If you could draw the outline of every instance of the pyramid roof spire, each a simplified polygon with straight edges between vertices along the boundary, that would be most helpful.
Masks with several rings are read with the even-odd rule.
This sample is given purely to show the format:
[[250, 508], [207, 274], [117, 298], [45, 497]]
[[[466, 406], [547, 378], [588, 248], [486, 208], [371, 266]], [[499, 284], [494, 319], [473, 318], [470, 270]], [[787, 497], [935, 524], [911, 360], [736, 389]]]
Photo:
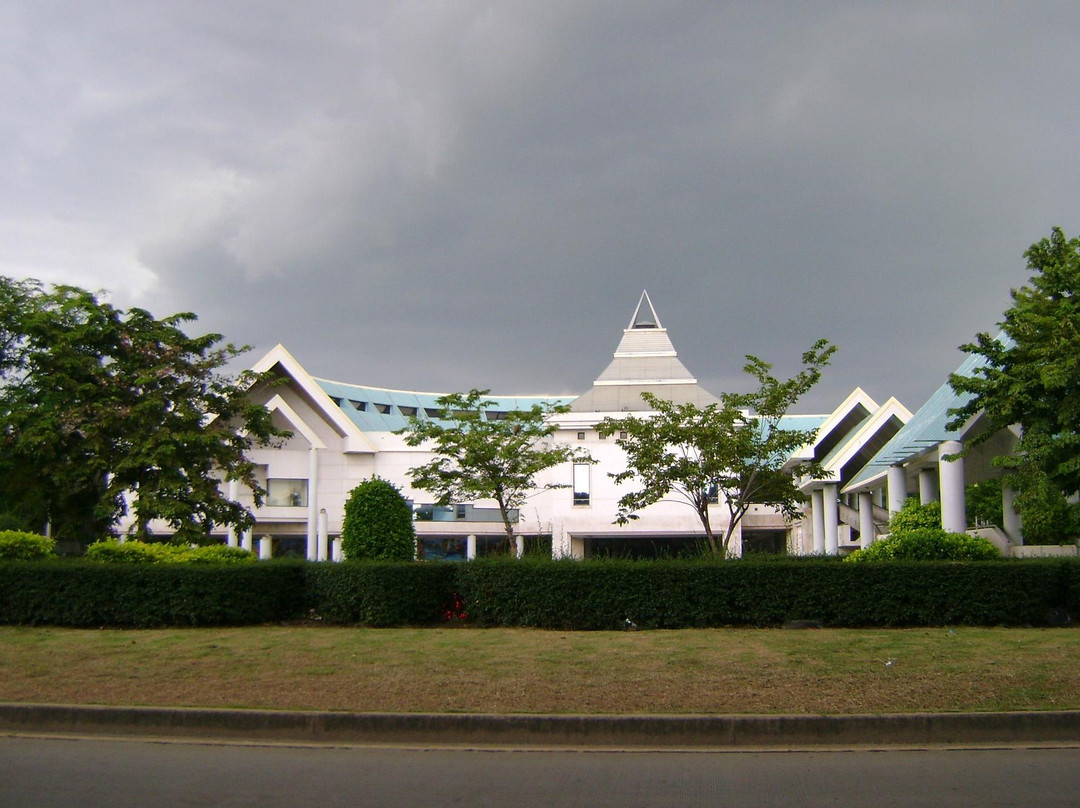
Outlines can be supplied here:
[[661, 398], [678, 403], [692, 403], [703, 405], [717, 402], [716, 398], [699, 386], [696, 380], [680, 361], [666, 329], [662, 326], [647, 292], [643, 291], [629, 323], [608, 366], [595, 381], [592, 389], [571, 403], [571, 410], [581, 412], [590, 411], [613, 412], [644, 410], [647, 406], [641, 398], [642, 392], [650, 392]]

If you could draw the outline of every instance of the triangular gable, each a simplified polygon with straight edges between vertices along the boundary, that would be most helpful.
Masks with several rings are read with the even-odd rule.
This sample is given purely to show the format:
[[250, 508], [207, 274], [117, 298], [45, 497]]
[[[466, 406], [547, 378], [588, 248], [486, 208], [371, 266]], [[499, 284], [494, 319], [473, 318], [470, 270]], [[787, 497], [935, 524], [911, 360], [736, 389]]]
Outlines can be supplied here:
[[843, 436], [834, 435], [835, 431], [847, 421], [857, 409], [861, 408], [863, 412], [861, 421], [879, 409], [879, 405], [864, 391], [860, 388], [856, 387], [826, 419], [824, 423], [819, 427], [813, 442], [804, 445], [793, 454], [793, 459], [808, 461], [813, 459], [819, 446], [829, 439], [842, 439]]
[[255, 373], [265, 373], [277, 368], [303, 391], [323, 418], [342, 436], [345, 452], [352, 453], [356, 452], [367, 453], [376, 451], [375, 447], [362, 432], [341, 410], [292, 355], [279, 343], [255, 364], [252, 369]]
[[905, 425], [911, 418], [911, 412], [895, 398], [891, 398], [861, 424], [857, 431], [845, 440], [825, 459], [824, 466], [829, 473], [831, 479], [839, 480], [845, 466], [894, 419]]
[[325, 449], [326, 445], [318, 436], [284, 399], [277, 393], [264, 406], [269, 412], [277, 412], [289, 423], [293, 430], [300, 433], [314, 449]]

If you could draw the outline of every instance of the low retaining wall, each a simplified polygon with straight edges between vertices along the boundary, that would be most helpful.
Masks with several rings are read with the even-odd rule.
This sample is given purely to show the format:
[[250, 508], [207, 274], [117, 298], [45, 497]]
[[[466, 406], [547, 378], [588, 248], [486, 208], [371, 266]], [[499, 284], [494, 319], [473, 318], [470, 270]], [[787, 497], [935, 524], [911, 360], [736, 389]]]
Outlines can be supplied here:
[[1080, 743], [1080, 711], [829, 716], [676, 716], [579, 716], [400, 714], [194, 709], [13, 704], [0, 704], [0, 731], [12, 733], [187, 738], [283, 743], [392, 744], [413, 746], [522, 747], [695, 748], [706, 749], [822, 747]]

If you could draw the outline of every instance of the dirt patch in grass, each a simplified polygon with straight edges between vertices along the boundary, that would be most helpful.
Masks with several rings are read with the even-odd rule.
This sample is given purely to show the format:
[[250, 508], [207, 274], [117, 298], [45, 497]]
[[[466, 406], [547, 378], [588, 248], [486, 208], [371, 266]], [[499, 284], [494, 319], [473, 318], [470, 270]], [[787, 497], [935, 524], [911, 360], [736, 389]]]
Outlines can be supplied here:
[[758, 630], [738, 629], [577, 633], [506, 629], [371, 629], [312, 627], [277, 627], [132, 631], [0, 627], [0, 701], [411, 712], [510, 713], [794, 713], [831, 714], [948, 711], [1080, 709], [1080, 633], [1069, 629]]

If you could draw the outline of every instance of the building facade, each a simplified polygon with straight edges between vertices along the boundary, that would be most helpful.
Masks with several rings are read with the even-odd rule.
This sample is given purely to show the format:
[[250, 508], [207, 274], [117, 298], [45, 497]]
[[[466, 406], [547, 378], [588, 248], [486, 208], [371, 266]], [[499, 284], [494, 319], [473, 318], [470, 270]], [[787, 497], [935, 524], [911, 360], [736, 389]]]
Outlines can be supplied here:
[[[438, 417], [438, 394], [367, 386], [312, 377], [283, 346], [277, 345], [252, 368], [276, 381], [254, 386], [248, 395], [271, 411], [277, 425], [293, 434], [283, 445], [253, 450], [259, 480], [268, 493], [265, 503], [256, 509], [246, 488], [232, 484], [228, 495], [251, 508], [257, 524], [243, 535], [230, 532], [223, 540], [259, 551], [261, 555], [300, 555], [316, 561], [336, 558], [345, 501], [353, 487], [374, 475], [392, 482], [413, 505], [421, 555], [430, 558], [470, 558], [488, 551], [504, 539], [503, 526], [493, 502], [462, 502], [443, 507], [433, 504], [431, 494], [411, 488], [408, 471], [433, 457], [424, 447], [411, 447], [396, 433], [413, 417]], [[700, 386], [681, 361], [646, 292], [642, 295], [611, 359], [589, 390], [577, 397], [493, 396], [489, 416], [539, 403], [566, 404], [570, 411], [551, 417], [556, 429], [553, 441], [587, 450], [595, 464], [567, 463], [543, 473], [537, 480], [537, 491], [517, 515], [517, 548], [580, 558], [598, 555], [641, 556], [673, 554], [700, 544], [705, 535], [695, 512], [683, 501], [661, 501], [642, 510], [637, 521], [621, 526], [614, 523], [622, 490], [609, 476], [625, 469], [625, 457], [613, 438], [601, 438], [596, 428], [605, 417], [644, 416], [643, 391], [677, 403], [711, 404], [719, 400]], [[831, 413], [786, 416], [786, 428], [817, 430], [817, 439], [800, 452], [819, 461], [830, 472], [827, 480], [803, 481], [807, 502], [804, 518], [790, 524], [772, 508], [752, 507], [733, 536], [732, 552], [842, 553], [870, 541], [883, 530], [888, 513], [881, 495], [846, 495], [841, 492], [911, 416], [894, 398], [880, 406], [858, 388]], [[713, 524], [719, 530], [725, 526], [726, 506], [716, 503]]]

